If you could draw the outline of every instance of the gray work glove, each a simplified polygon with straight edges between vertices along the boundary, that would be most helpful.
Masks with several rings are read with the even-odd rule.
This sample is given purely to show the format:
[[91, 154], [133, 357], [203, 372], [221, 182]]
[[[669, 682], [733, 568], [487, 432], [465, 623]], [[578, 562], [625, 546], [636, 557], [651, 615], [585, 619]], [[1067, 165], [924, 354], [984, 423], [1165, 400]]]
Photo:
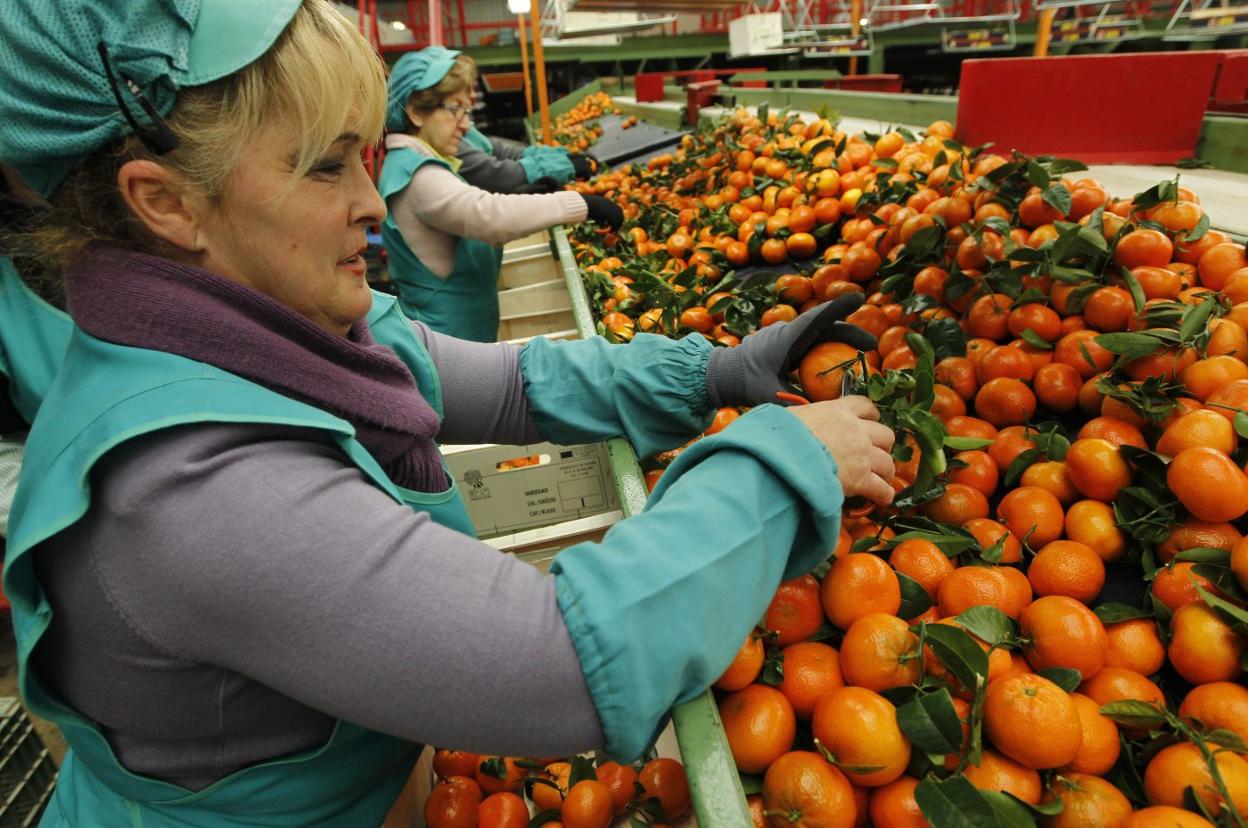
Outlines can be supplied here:
[[622, 209], [613, 201], [604, 197], [590, 194], [581, 194], [587, 205], [588, 215], [586, 220], [592, 220], [604, 227], [608, 227], [613, 231], [618, 231], [624, 219]]
[[596, 170], [596, 164], [589, 156], [579, 153], [570, 153], [568, 157], [574, 168], [576, 178], [584, 180], [593, 176]]
[[859, 327], [840, 321], [861, 306], [865, 298], [862, 293], [853, 292], [807, 311], [791, 322], [772, 324], [746, 336], [737, 347], [712, 349], [706, 373], [707, 390], [714, 407], [735, 406], [752, 406], [768, 403], [793, 404], [776, 396], [778, 392], [796, 394], [798, 390], [787, 379], [811, 348], [820, 342], [839, 341], [863, 352], [877, 347], [877, 338]]

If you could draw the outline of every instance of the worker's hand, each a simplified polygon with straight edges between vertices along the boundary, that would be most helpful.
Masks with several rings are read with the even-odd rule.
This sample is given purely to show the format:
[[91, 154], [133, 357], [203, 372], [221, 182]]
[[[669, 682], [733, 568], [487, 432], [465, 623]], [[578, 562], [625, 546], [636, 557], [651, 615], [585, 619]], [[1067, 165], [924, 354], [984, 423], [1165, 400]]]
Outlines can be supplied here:
[[588, 213], [587, 220], [592, 220], [604, 227], [608, 227], [613, 231], [618, 230], [624, 219], [622, 209], [613, 201], [604, 197], [590, 194], [582, 194], [587, 206]]
[[557, 192], [563, 189], [561, 184], [555, 178], [548, 176], [543, 176], [515, 191], [519, 194], [548, 194]]
[[590, 178], [595, 174], [597, 167], [596, 162], [589, 156], [579, 153], [569, 153], [569, 159], [573, 166], [575, 171], [575, 177], [582, 180]]
[[807, 311], [791, 322], [768, 325], [747, 336], [736, 347], [713, 349], [708, 363], [706, 381], [712, 404], [717, 407], [770, 403], [791, 404], [776, 396], [779, 391], [794, 394], [797, 390], [787, 379], [811, 348], [820, 342], [839, 341], [863, 352], [877, 347], [877, 338], [861, 328], [841, 321], [860, 306], [865, 298], [862, 293], [853, 292]]
[[886, 505], [892, 502], [895, 492], [890, 482], [894, 478], [895, 468], [891, 452], [895, 439], [893, 430], [878, 422], [880, 415], [874, 404], [865, 396], [848, 396], [835, 400], [788, 408], [827, 449], [837, 466], [837, 474], [845, 497], [862, 496], [877, 504]]

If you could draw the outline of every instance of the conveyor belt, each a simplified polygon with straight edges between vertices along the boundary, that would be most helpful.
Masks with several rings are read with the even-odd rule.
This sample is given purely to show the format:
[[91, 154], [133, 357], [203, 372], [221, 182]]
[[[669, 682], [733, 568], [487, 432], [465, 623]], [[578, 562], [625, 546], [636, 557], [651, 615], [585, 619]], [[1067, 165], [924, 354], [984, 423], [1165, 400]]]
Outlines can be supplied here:
[[645, 153], [656, 154], [674, 149], [680, 138], [688, 132], [668, 129], [641, 121], [629, 129], [622, 129], [622, 116], [606, 115], [599, 119], [604, 133], [587, 152], [603, 164], [612, 165], [640, 160]]
[[[1209, 169], [1180, 169], [1175, 167], [1136, 165], [1095, 165], [1090, 167], [1088, 176], [1099, 180], [1114, 197], [1127, 198], [1179, 174], [1181, 184], [1195, 192], [1208, 216], [1212, 227], [1240, 238], [1248, 237], [1248, 174]], [[1071, 177], [1079, 177], [1081, 173], [1073, 173]]]

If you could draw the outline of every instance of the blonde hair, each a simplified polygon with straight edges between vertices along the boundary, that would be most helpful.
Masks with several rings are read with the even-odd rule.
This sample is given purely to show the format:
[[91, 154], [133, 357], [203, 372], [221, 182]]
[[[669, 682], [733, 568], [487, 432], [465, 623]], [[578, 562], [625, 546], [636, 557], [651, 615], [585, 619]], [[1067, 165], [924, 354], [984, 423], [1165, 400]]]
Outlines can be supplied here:
[[292, 185], [308, 171], [345, 131], [359, 132], [369, 144], [380, 140], [386, 105], [385, 71], [379, 56], [351, 23], [324, 0], [304, 0], [287, 27], [267, 53], [229, 77], [201, 86], [183, 88], [166, 120], [179, 141], [176, 149], [160, 157], [153, 156], [133, 134], [91, 155], [68, 176], [52, 197], [53, 208], [37, 228], [12, 240], [13, 253], [38, 263], [45, 274], [57, 274], [89, 244], [98, 243], [175, 258], [178, 252], [152, 236], [126, 206], [117, 187], [117, 172], [130, 160], [149, 159], [182, 175], [188, 183], [214, 202], [220, 199], [226, 180], [263, 127], [280, 120], [296, 127], [300, 143], [293, 161]]
[[407, 103], [409, 108], [419, 112], [430, 112], [435, 109], [449, 96], [472, 89], [475, 85], [477, 77], [477, 67], [474, 59], [467, 55], [461, 54], [456, 57], [451, 68], [438, 84], [430, 88], [414, 92], [410, 95]]

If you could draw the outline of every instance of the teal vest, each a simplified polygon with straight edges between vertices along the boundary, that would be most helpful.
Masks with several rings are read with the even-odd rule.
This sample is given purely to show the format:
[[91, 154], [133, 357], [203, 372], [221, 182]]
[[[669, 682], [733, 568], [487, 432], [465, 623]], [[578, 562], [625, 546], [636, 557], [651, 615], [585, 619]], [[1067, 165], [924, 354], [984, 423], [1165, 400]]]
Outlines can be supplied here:
[[28, 423], [32, 421], [61, 364], [73, 325], [68, 316], [33, 293], [22, 281], [9, 257], [0, 257], [0, 372], [7, 377], [10, 396], [19, 413]]
[[[403, 238], [391, 211], [382, 224], [381, 234], [387, 250], [389, 272], [398, 289], [402, 309], [410, 317], [428, 324], [433, 330], [464, 339], [486, 342], [496, 341], [499, 321], [498, 284], [502, 250], [482, 241], [465, 238], [457, 238], [452, 272], [447, 278], [440, 278], [430, 271]], [[408, 148], [387, 151], [378, 186], [381, 196], [386, 200], [406, 189], [417, 170], [426, 163], [450, 167], [443, 161]]]
[[[35, 671], [29, 658], [52, 619], [52, 609], [34, 571], [34, 547], [77, 521], [89, 509], [91, 466], [110, 449], [134, 437], [182, 424], [201, 422], [275, 423], [323, 432], [377, 486], [395, 499], [451, 528], [475, 534], [456, 486], [434, 495], [397, 488], [355, 436], [350, 423], [319, 409], [283, 396], [218, 368], [168, 353], [107, 343], [75, 328], [61, 369], [49, 392], [45, 408], [32, 429], [10, 522], [9, 546], [4, 569], [4, 588], [13, 605], [21, 693], [32, 710], [59, 725], [70, 747], [42, 825], [242, 828], [246, 826], [374, 826], [380, 823], [405, 784], [419, 752], [420, 746], [339, 720], [325, 745], [239, 770], [199, 793], [122, 768], [100, 730], [56, 695]], [[442, 416], [441, 391], [433, 364], [391, 296], [376, 294], [368, 319], [375, 339], [395, 350], [413, 372], [423, 395]]]

